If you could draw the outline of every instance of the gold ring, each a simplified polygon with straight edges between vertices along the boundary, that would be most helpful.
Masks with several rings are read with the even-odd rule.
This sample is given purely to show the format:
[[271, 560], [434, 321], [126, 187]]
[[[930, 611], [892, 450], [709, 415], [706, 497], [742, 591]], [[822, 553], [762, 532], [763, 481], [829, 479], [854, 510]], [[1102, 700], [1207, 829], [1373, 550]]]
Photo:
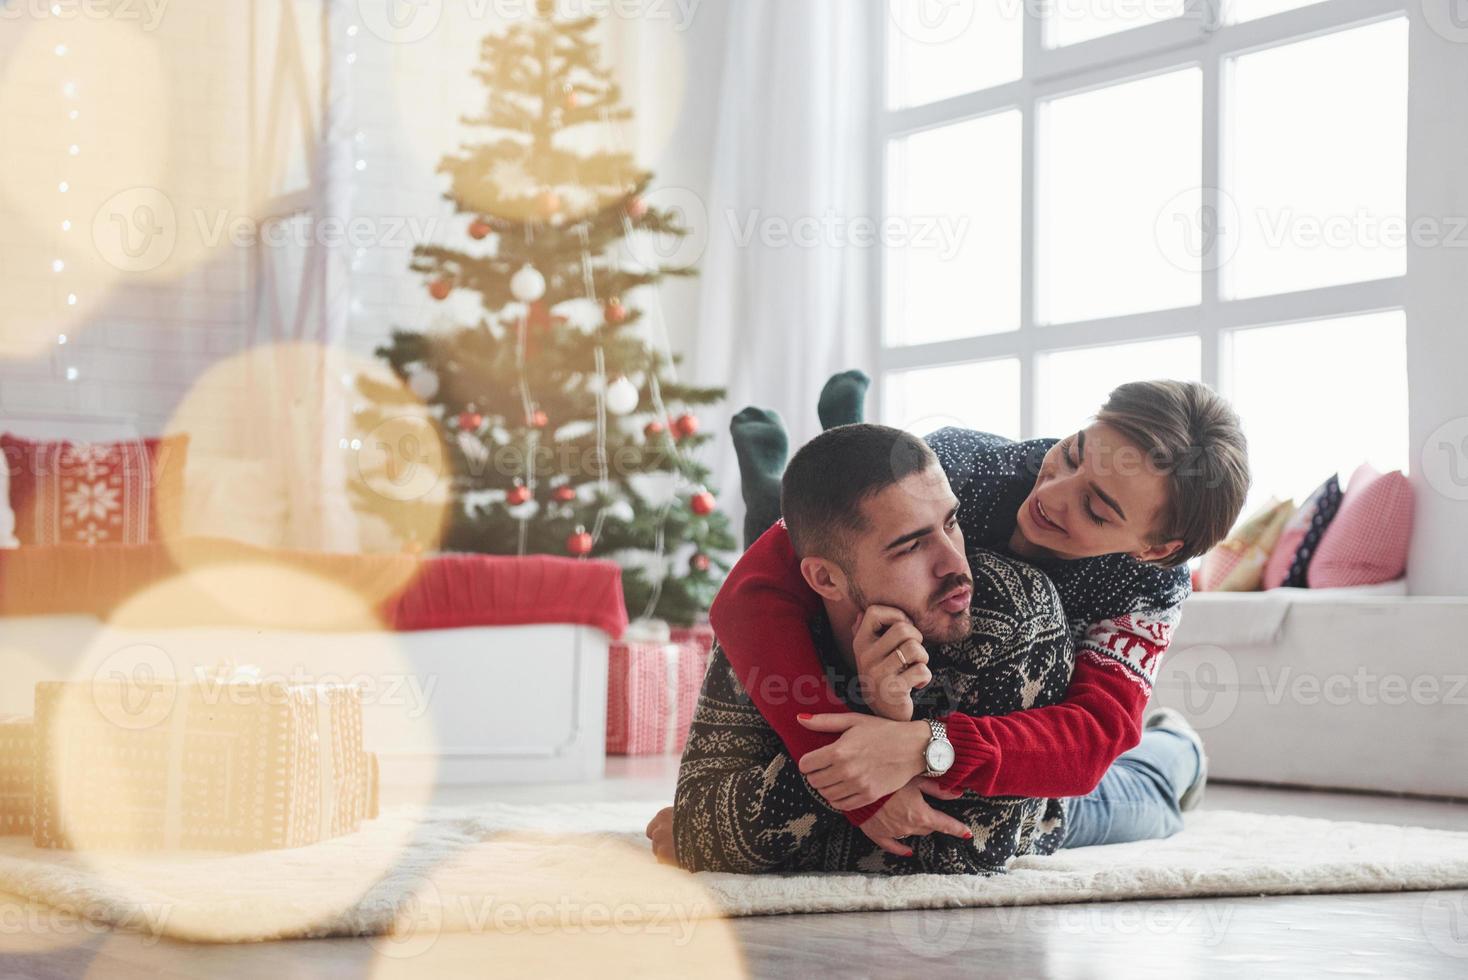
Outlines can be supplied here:
[[908, 666], [908, 662], [900, 649], [895, 651], [897, 657], [904, 668]]

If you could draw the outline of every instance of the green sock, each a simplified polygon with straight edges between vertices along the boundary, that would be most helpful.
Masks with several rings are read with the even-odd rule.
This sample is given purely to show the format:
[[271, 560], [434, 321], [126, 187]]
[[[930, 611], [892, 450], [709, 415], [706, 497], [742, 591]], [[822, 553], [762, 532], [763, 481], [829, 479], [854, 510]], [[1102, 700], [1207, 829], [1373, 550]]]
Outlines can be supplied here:
[[837, 426], [864, 422], [864, 401], [871, 379], [860, 370], [850, 370], [835, 375], [828, 380], [821, 393], [818, 404], [818, 413], [823, 429], [830, 429]]
[[748, 406], [732, 418], [730, 429], [740, 469], [742, 493], [746, 508], [744, 527], [744, 547], [748, 547], [781, 517], [780, 494], [781, 478], [788, 459], [788, 438], [782, 421], [777, 413]]

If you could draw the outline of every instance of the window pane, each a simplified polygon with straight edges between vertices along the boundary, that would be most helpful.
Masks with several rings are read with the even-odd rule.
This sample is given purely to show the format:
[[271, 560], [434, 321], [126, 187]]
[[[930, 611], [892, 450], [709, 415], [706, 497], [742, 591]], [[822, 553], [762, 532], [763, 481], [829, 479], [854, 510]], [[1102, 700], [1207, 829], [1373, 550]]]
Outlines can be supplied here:
[[897, 0], [888, 3], [888, 104], [894, 108], [922, 104], [1016, 80], [1022, 73], [1023, 5], [992, 0], [916, 0]]
[[1264, 17], [1310, 5], [1321, 0], [1224, 0], [1224, 15], [1226, 23], [1238, 23]]
[[1195, 262], [1192, 269], [1159, 243], [1159, 227], [1172, 227], [1168, 214], [1195, 214], [1201, 174], [1201, 72], [1189, 69], [1053, 100], [1042, 107], [1038, 168], [1038, 315], [1043, 322], [1062, 322], [1197, 304], [1201, 299], [1201, 279]]
[[1236, 331], [1228, 336], [1228, 396], [1241, 417], [1248, 440], [1253, 483], [1247, 507], [1253, 507], [1270, 496], [1291, 497], [1298, 503], [1332, 473], [1338, 473], [1343, 485], [1360, 462], [1371, 462], [1379, 471], [1407, 470], [1409, 453], [1405, 331], [1405, 318], [1401, 310], [1338, 319]]
[[1199, 380], [1201, 372], [1201, 343], [1197, 335], [1120, 345], [1062, 351], [1039, 355], [1036, 360], [1037, 436], [1062, 437], [1085, 426], [1100, 408], [1114, 387], [1130, 381], [1168, 378], [1187, 381]]
[[894, 344], [923, 343], [1018, 329], [1020, 300], [1020, 114], [1016, 109], [895, 140], [889, 146], [886, 215], [880, 232], [885, 250], [885, 287], [888, 342]]
[[1045, 46], [1051, 48], [1078, 43], [1133, 28], [1182, 16], [1185, 9], [1185, 0], [1146, 0], [1142, 2], [1127, 2], [1123, 0], [1062, 0], [1045, 5]]
[[1224, 243], [1223, 287], [1229, 297], [1254, 296], [1404, 274], [1407, 50], [1407, 22], [1401, 18], [1241, 56], [1230, 63], [1225, 92], [1231, 139], [1226, 138], [1225, 222], [1239, 230]]
[[1015, 439], [1020, 437], [1019, 361], [1015, 359], [1001, 359], [887, 373], [885, 383], [883, 412], [886, 423], [925, 436], [943, 427], [953, 425], [980, 430]]

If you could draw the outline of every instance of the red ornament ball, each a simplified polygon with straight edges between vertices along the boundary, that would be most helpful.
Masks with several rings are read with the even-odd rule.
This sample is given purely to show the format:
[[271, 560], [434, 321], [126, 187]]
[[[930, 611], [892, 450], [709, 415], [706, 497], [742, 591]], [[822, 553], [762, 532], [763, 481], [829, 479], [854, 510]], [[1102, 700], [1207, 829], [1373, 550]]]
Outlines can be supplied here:
[[486, 220], [482, 218], [478, 218], [470, 224], [468, 232], [471, 237], [476, 240], [481, 240], [487, 237], [493, 230], [492, 225]]
[[681, 439], [693, 435], [699, 431], [700, 424], [697, 417], [689, 413], [684, 413], [672, 421], [672, 430], [675, 436]]
[[477, 432], [484, 422], [484, 416], [476, 412], [464, 412], [457, 417], [458, 428], [462, 431]]
[[628, 215], [635, 220], [640, 219], [646, 215], [648, 211], [648, 206], [646, 200], [640, 196], [634, 196], [627, 201], [626, 210]]
[[536, 409], [527, 419], [527, 425], [537, 429], [543, 429], [550, 423], [547, 414], [542, 410]]
[[545, 190], [538, 199], [538, 205], [542, 215], [549, 217], [558, 213], [561, 209], [562, 203], [559, 194], [552, 190]]
[[628, 313], [626, 308], [619, 298], [613, 298], [606, 303], [604, 310], [604, 315], [607, 322], [614, 324], [622, 323], [626, 320]]
[[574, 487], [567, 485], [562, 485], [555, 488], [552, 494], [554, 500], [563, 503], [569, 503], [577, 500], [577, 492]]
[[566, 109], [577, 109], [581, 104], [581, 100], [580, 93], [572, 87], [568, 85], [565, 90], [563, 102]]
[[690, 499], [690, 506], [694, 513], [700, 516], [707, 516], [715, 511], [717, 504], [715, 496], [705, 490], [694, 494]]
[[449, 279], [445, 278], [433, 281], [429, 286], [430, 295], [436, 300], [442, 301], [448, 297], [453, 289], [453, 282]]
[[569, 554], [580, 557], [590, 553], [594, 545], [592, 535], [586, 532], [584, 527], [579, 526], [566, 540], [566, 549]]
[[656, 440], [664, 434], [666, 428], [662, 422], [657, 420], [653, 420], [647, 424], [644, 430], [644, 434], [648, 441]]
[[521, 482], [517, 480], [515, 485], [506, 493], [506, 502], [507, 506], [519, 506], [528, 502], [531, 498], [531, 493], [528, 487]]
[[694, 572], [705, 573], [709, 571], [711, 566], [711, 561], [708, 555], [701, 553], [695, 553], [690, 560], [690, 567]]

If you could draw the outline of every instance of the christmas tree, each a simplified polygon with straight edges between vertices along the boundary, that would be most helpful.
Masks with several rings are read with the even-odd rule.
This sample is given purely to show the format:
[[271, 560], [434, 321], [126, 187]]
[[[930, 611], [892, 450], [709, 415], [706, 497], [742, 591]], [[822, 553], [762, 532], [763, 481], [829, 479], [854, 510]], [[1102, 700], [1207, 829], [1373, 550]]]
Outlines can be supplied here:
[[466, 220], [465, 246], [419, 245], [411, 263], [436, 301], [463, 290], [477, 294], [485, 315], [472, 325], [426, 331], [397, 330], [378, 352], [401, 384], [361, 377], [356, 386], [367, 402], [356, 415], [364, 434], [378, 431], [418, 401], [441, 446], [448, 507], [388, 496], [357, 484], [358, 505], [385, 518], [411, 551], [437, 543], [446, 551], [615, 557], [621, 564], [629, 615], [688, 625], [706, 610], [728, 565], [721, 555], [736, 548], [727, 517], [718, 511], [696, 451], [709, 440], [692, 408], [722, 400], [725, 390], [678, 384], [663, 325], [636, 303], [666, 276], [692, 276], [693, 268], [664, 266], [658, 256], [689, 233], [678, 212], [652, 206], [645, 195], [653, 177], [618, 148], [617, 125], [632, 116], [590, 36], [597, 18], [558, 19], [543, 0], [533, 18], [485, 39], [476, 76], [488, 89], [484, 113], [461, 121], [488, 135], [439, 164], [450, 180], [446, 197]]

